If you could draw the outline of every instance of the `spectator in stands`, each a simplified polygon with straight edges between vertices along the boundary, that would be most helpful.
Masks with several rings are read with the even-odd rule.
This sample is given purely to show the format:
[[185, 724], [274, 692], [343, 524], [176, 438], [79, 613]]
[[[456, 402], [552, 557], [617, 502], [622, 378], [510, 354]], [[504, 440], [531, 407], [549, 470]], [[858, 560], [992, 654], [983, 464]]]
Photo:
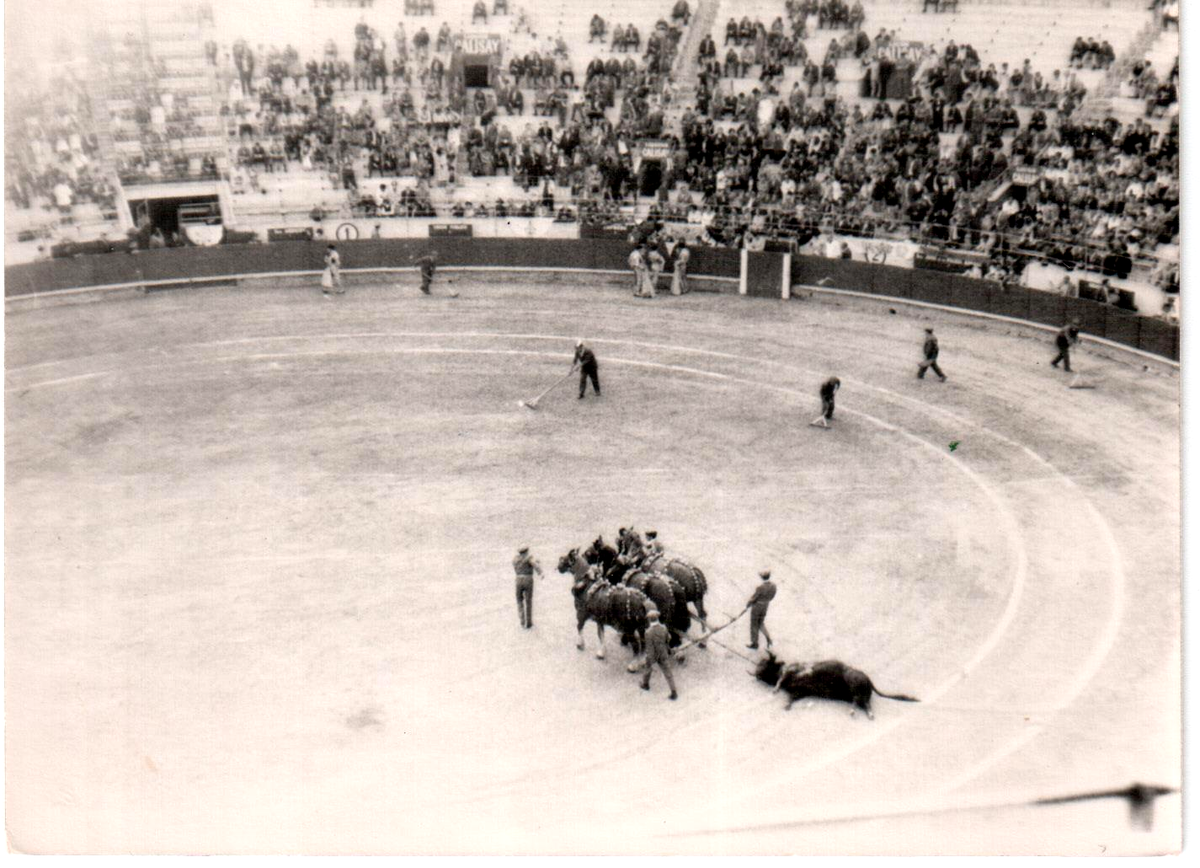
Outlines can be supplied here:
[[[785, 13], [769, 23], [728, 20], [724, 70], [711, 35], [703, 33], [695, 107], [688, 107], [655, 193], [655, 220], [704, 220], [700, 243], [759, 246], [769, 237], [791, 237], [802, 245], [829, 228], [828, 255], [841, 256], [848, 235], [903, 237], [913, 244], [932, 242], [995, 259], [992, 275], [1011, 275], [1028, 255], [1118, 276], [1178, 232], [1178, 132], [1157, 134], [1148, 125], [1071, 119], [1083, 92], [1070, 72], [1041, 78], [1028, 61], [1019, 67], [983, 64], [970, 45], [913, 50], [882, 32], [872, 41], [846, 3], [787, 0]], [[440, 57], [430, 57], [428, 31], [414, 38], [412, 59], [402, 25], [397, 30], [389, 96], [358, 110], [341, 108], [333, 90], [384, 90], [383, 45], [370, 29], [355, 34], [354, 70], [333, 51], [302, 66], [294, 50], [260, 49], [266, 82], [254, 104], [227, 112], [239, 134], [237, 163], [259, 172], [286, 169], [288, 160], [340, 179], [360, 211], [403, 216], [434, 212], [429, 190], [450, 182], [460, 158], [472, 175], [506, 174], [534, 195], [497, 204], [506, 214], [555, 213], [555, 192], [569, 191], [579, 210], [561, 209], [555, 219], [600, 222], [618, 218], [621, 199], [641, 191], [632, 163], [638, 138], [673, 134], [664, 118], [663, 88], [680, 35], [673, 7], [669, 19], [654, 27], [641, 60], [629, 49], [641, 40], [632, 24], [614, 29], [613, 47], [624, 57], [592, 58], [579, 91], [561, 52], [510, 54], [507, 75], [473, 97]], [[86, 171], [57, 166], [52, 138], [50, 166], [11, 174], [10, 195], [55, 207], [55, 186], [65, 183], [77, 203], [92, 195]], [[866, 67], [878, 105], [865, 113], [835, 95], [838, 62], [851, 55]], [[1160, 82], [1146, 62], [1130, 78], [1150, 113], [1170, 113], [1178, 98], [1173, 76]], [[148, 143], [127, 170], [163, 176], [180, 171], [172, 149]], [[1045, 175], [1027, 200], [988, 196], [1009, 177], [1009, 165]], [[511, 115], [523, 114], [522, 86], [536, 92], [535, 114], [557, 120], [522, 130], [495, 121], [500, 105]], [[819, 54], [807, 55], [805, 21], [812, 13], [823, 28], [844, 30]], [[355, 176], [364, 169], [371, 179], [406, 177], [416, 186], [370, 183], [360, 195]], [[722, 77], [745, 77], [757, 63], [757, 89], [732, 88]], [[187, 117], [168, 107], [164, 122], [183, 130]], [[938, 149], [940, 132], [961, 133], [961, 138]], [[200, 172], [215, 172], [215, 163], [206, 158]]]
[[590, 22], [589, 29], [589, 44], [598, 39], [603, 44], [606, 33], [606, 24], [604, 19], [598, 14], [594, 14]]
[[1098, 43], [1095, 39], [1085, 39], [1079, 36], [1075, 41], [1070, 54], [1069, 63], [1070, 67], [1095, 69], [1108, 68], [1115, 60], [1115, 52], [1107, 40]]
[[1105, 302], [1115, 306], [1119, 300], [1119, 293], [1117, 289], [1111, 285], [1109, 278], [1105, 277], [1101, 281], [1099, 292]]
[[638, 29], [634, 24], [629, 24], [626, 28], [625, 33], [624, 50], [631, 50], [636, 51], [640, 50], [641, 44], [641, 37]]
[[1165, 30], [1173, 25], [1175, 30], [1179, 31], [1179, 3], [1174, 0], [1170, 0], [1170, 2], [1163, 3], [1160, 11], [1161, 19], [1161, 27]]
[[690, 20], [691, 12], [687, 0], [677, 0], [672, 10], [671, 16], [672, 20], [677, 23], [682, 22], [682, 26], [687, 26]]
[[247, 95], [253, 94], [253, 77], [255, 65], [255, 55], [244, 40], [238, 40], [234, 45], [232, 51], [234, 61], [243, 93]]
[[61, 214], [66, 215], [70, 213], [73, 202], [73, 190], [64, 178], [54, 185], [53, 192], [56, 206]]

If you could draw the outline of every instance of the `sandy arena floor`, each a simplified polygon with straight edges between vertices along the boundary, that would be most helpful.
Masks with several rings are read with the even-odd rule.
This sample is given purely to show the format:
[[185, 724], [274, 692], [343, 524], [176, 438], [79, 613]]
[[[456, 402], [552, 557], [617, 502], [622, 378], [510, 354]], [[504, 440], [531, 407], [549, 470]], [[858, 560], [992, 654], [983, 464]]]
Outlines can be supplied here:
[[[1177, 373], [1118, 355], [1077, 354], [1076, 365], [1097, 389], [1066, 390], [1047, 336], [959, 316], [828, 297], [786, 303], [702, 294], [639, 303], [615, 284], [567, 278], [535, 284], [467, 279], [460, 298], [420, 298], [408, 287], [358, 286], [336, 302], [301, 288], [201, 289], [29, 311], [10, 305], [6, 325], [6, 753], [10, 847], [37, 852], [931, 852], [1156, 852], [1179, 846], [1179, 797], [1160, 800], [1154, 832], [1131, 832], [1123, 803], [945, 813], [949, 809], [1145, 783], [1179, 786], [1179, 398]], [[706, 570], [714, 622], [739, 611], [766, 565], [781, 586], [767, 622], [784, 658], [839, 658], [868, 672], [882, 690], [920, 696], [920, 705], [876, 699], [874, 722], [827, 702], [793, 707], [746, 675], [744, 621], [678, 671], [681, 700], [670, 704], [660, 674], [644, 694], [611, 632], [602, 662], [592, 624], [578, 652], [569, 579], [554, 569], [566, 549], [630, 524], [658, 530], [667, 547]], [[603, 398], [578, 402], [568, 381], [531, 412], [517, 407], [568, 370], [575, 336], [588, 338], [599, 356]], [[510, 561], [523, 542], [543, 561], [532, 632], [518, 629]], [[926, 324], [936, 325], [948, 384], [913, 377]], [[812, 429], [818, 383], [833, 373], [843, 380], [834, 430]]]

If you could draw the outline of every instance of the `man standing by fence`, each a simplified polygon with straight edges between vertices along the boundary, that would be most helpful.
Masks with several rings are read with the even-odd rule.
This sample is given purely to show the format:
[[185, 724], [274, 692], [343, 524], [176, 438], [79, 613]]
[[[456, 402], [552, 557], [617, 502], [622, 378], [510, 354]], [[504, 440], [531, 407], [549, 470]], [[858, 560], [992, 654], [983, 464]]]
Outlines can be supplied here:
[[684, 242], [680, 242], [674, 253], [674, 263], [671, 287], [671, 294], [677, 296], [688, 292], [687, 279], [687, 269], [690, 258], [690, 251]]
[[664, 269], [665, 261], [660, 252], [654, 247], [650, 247], [645, 256], [648, 267], [643, 272], [646, 282], [644, 293], [647, 297], [652, 298], [656, 297], [659, 276]]
[[340, 275], [340, 257], [334, 245], [328, 245], [325, 256], [325, 269], [322, 276], [322, 287], [324, 297], [329, 298], [332, 290], [337, 295], [345, 294]]
[[647, 266], [641, 247], [637, 246], [630, 254], [628, 258], [628, 263], [634, 274], [635, 282], [634, 297], [642, 297], [644, 289], [644, 280], [643, 273]]

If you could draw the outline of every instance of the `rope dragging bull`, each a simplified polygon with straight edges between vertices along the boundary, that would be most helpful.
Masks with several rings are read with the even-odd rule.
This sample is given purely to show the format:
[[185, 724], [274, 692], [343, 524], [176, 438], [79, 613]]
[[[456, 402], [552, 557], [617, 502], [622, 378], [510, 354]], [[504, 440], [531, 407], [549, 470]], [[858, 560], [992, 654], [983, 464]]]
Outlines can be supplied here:
[[[709, 640], [755, 666], [750, 675], [778, 692], [788, 693], [788, 710], [799, 699], [814, 698], [849, 703], [852, 717], [860, 710], [872, 720], [871, 700], [875, 696], [906, 702], [919, 702], [915, 697], [881, 692], [864, 672], [834, 659], [808, 663], [787, 663], [769, 650], [772, 643], [764, 621], [775, 590], [769, 569], [759, 572], [761, 582], [740, 612], [715, 628], [709, 626], [703, 600], [709, 586], [702, 570], [682, 558], [667, 555], [653, 530], [643, 536], [635, 529], [621, 528], [614, 547], [598, 536], [587, 549], [573, 548], [559, 559], [558, 572], [573, 575], [572, 591], [577, 617], [578, 649], [586, 648], [582, 629], [589, 620], [596, 622], [599, 644], [596, 657], [605, 659], [605, 626], [615, 629], [634, 654], [627, 671], [644, 673], [643, 688], [649, 690], [651, 668], [660, 666], [671, 689], [669, 699], [678, 698], [670, 667], [684, 664], [691, 647], [704, 648]], [[752, 617], [749, 649], [756, 650], [759, 633], [767, 639], [766, 657], [756, 660], [713, 638], [742, 619], [748, 612]], [[692, 615], [689, 603], [695, 606], [695, 616], [702, 626], [700, 635], [688, 639]]]

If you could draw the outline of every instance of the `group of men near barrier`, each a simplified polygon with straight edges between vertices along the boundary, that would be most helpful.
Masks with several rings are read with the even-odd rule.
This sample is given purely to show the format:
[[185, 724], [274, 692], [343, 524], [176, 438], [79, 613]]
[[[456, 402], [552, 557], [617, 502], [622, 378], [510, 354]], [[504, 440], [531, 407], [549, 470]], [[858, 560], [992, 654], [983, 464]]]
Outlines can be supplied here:
[[[321, 282], [323, 296], [328, 299], [333, 295], [345, 295], [345, 290], [341, 275], [341, 259], [335, 245], [329, 244], [326, 249], [324, 260], [325, 267], [322, 273]], [[438, 260], [437, 250], [430, 250], [420, 257], [414, 256], [408, 260], [409, 264], [416, 264], [421, 274], [421, 292], [425, 295], [431, 295], [431, 287]], [[457, 291], [450, 294], [457, 297]]]
[[[635, 277], [634, 297], [643, 298], [656, 298], [659, 277], [666, 267], [667, 260], [657, 247], [646, 243], [641, 243], [629, 254], [628, 263]], [[668, 253], [672, 266], [672, 275], [670, 289], [671, 295], [678, 296], [688, 293], [687, 274], [690, 252], [686, 244], [680, 242], [668, 247]]]
[[[629, 263], [635, 274], [635, 297], [655, 298], [658, 278], [662, 272], [665, 260], [655, 247], [643, 243], [630, 252]], [[579, 339], [571, 367], [580, 369], [579, 400], [585, 397], [587, 380], [591, 380], [596, 396], [601, 394], [597, 362], [594, 352]], [[1070, 348], [1079, 343], [1080, 325], [1078, 319], [1073, 319], [1057, 332], [1055, 338], [1056, 355], [1050, 363], [1055, 369], [1062, 362], [1064, 372], [1071, 373]], [[340, 272], [342, 262], [334, 244], [327, 247], [321, 283], [324, 297], [345, 294]], [[938, 363], [940, 348], [932, 327], [926, 327], [923, 348], [923, 360], [918, 364], [917, 377], [922, 380], [931, 368], [943, 384], [948, 379]], [[842, 385], [839, 378], [831, 377], [820, 386], [821, 414], [809, 424], [816, 427], [828, 428], [834, 414], [836, 393]], [[681, 241], [671, 252], [674, 265], [671, 287], [672, 295], [687, 294], [687, 265], [690, 252]], [[430, 250], [421, 257], [411, 256], [409, 263], [416, 263], [420, 271], [422, 295], [430, 295], [438, 260], [437, 250]]]
[[[628, 260], [635, 277], [634, 297], [652, 298], [656, 296], [658, 280], [664, 269], [666, 260], [656, 247], [642, 242], [631, 252]], [[1071, 373], [1070, 348], [1079, 342], [1080, 324], [1078, 319], [1073, 319], [1057, 332], [1055, 339], [1057, 354], [1050, 364], [1056, 369], [1061, 361], [1064, 372]], [[580, 366], [581, 377], [579, 399], [585, 397], [586, 383], [590, 377], [596, 396], [600, 395], [597, 362], [593, 351], [580, 340], [576, 344], [576, 352], [572, 367]], [[327, 247], [321, 283], [324, 296], [344, 295], [345, 291], [341, 277], [341, 260], [334, 244]], [[685, 242], [669, 245], [668, 252], [673, 264], [671, 294], [677, 296], [688, 293], [687, 270], [690, 254]], [[938, 364], [939, 345], [932, 328], [926, 327], [923, 348], [923, 359], [918, 366], [917, 377], [922, 380], [930, 367], [943, 383], [948, 379]], [[841, 384], [837, 377], [831, 377], [820, 386], [821, 414], [809, 424], [827, 429], [834, 413], [834, 397]], [[420, 257], [412, 256], [408, 263], [417, 265], [420, 271], [422, 295], [432, 295], [431, 288], [438, 261], [438, 251], [430, 250]], [[450, 294], [457, 297], [456, 291]]]

